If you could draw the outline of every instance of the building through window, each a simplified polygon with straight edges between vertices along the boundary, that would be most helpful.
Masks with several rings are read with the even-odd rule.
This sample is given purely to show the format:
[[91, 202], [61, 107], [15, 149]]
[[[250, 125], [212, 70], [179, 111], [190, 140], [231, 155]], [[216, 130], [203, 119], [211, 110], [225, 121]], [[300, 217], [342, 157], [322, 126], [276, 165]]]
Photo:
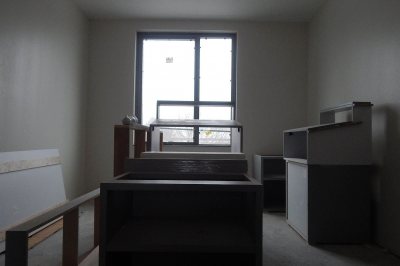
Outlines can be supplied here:
[[[142, 124], [149, 125], [155, 118], [166, 119], [190, 119], [229, 120], [235, 118], [236, 96], [236, 34], [226, 33], [149, 33], [139, 32], [137, 40], [136, 91], [135, 112]], [[213, 145], [230, 145], [230, 129], [218, 128], [163, 128], [164, 143], [173, 143]], [[170, 103], [178, 101], [188, 101], [192, 105], [174, 105]], [[169, 104], [160, 106], [157, 114], [157, 101], [162, 101]]]

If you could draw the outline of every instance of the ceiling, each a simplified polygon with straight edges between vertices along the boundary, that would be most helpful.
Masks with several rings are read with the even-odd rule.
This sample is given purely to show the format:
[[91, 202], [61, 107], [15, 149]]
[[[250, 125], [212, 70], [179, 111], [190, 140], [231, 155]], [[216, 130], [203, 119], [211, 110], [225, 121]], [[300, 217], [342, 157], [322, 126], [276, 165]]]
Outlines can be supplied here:
[[147, 19], [185, 19], [230, 20], [263, 21], [305, 21], [310, 20], [317, 10], [326, 0], [74, 0], [89, 18], [114, 18]]

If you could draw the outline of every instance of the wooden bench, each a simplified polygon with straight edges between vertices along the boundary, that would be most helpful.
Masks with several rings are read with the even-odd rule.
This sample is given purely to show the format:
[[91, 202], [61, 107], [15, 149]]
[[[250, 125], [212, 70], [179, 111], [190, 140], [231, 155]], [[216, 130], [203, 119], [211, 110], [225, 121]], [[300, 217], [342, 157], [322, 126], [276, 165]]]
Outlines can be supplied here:
[[30, 233], [62, 217], [63, 217], [63, 250], [62, 265], [74, 266], [84, 259], [84, 257], [80, 258], [78, 256], [78, 236], [79, 214], [79, 206], [91, 200], [94, 200], [94, 249], [99, 245], [99, 216], [100, 212], [99, 189], [96, 189], [47, 212], [23, 223], [6, 231], [6, 241], [5, 264], [7, 266], [24, 266], [28, 265], [28, 239]]

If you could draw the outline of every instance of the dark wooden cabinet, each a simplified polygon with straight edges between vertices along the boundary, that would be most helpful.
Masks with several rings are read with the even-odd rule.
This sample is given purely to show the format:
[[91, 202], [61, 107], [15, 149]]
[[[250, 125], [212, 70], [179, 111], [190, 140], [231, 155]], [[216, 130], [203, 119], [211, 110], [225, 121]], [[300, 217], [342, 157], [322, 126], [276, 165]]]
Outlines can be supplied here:
[[253, 169], [254, 177], [261, 182], [262, 182], [264, 191], [264, 207], [267, 211], [274, 212], [284, 212], [286, 207], [286, 185], [285, 168], [286, 170], [285, 162], [282, 155], [259, 155], [255, 154], [253, 158]]
[[[136, 159], [131, 161], [127, 168], [132, 167], [138, 172], [125, 173], [116, 180], [101, 184], [101, 227], [102, 237], [100, 243], [100, 265], [231, 265], [262, 265], [262, 185], [255, 180], [241, 173], [225, 173], [228, 162], [196, 160]], [[217, 174], [210, 170], [216, 167], [221, 171]], [[197, 169], [196, 173], [184, 172], [188, 169]], [[235, 167], [238, 172], [242, 171], [242, 167]], [[208, 164], [211, 167], [200, 167]]]

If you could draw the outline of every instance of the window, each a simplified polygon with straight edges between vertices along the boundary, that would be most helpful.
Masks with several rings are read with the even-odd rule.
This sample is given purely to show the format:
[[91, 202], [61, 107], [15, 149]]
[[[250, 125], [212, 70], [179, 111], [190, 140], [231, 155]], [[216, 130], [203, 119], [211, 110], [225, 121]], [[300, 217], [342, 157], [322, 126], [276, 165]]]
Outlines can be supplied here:
[[[188, 101], [193, 102], [195, 106], [179, 106], [167, 105], [159, 108], [159, 119], [195, 119], [226, 120], [235, 119], [236, 89], [236, 35], [225, 33], [146, 33], [140, 32], [137, 39], [136, 86], [136, 114], [142, 124], [148, 125], [157, 117], [157, 101]], [[179, 143], [213, 145], [230, 145], [230, 130], [218, 128], [162, 128], [165, 143]], [[205, 102], [218, 102], [226, 105], [219, 105], [204, 106], [200, 104]]]

